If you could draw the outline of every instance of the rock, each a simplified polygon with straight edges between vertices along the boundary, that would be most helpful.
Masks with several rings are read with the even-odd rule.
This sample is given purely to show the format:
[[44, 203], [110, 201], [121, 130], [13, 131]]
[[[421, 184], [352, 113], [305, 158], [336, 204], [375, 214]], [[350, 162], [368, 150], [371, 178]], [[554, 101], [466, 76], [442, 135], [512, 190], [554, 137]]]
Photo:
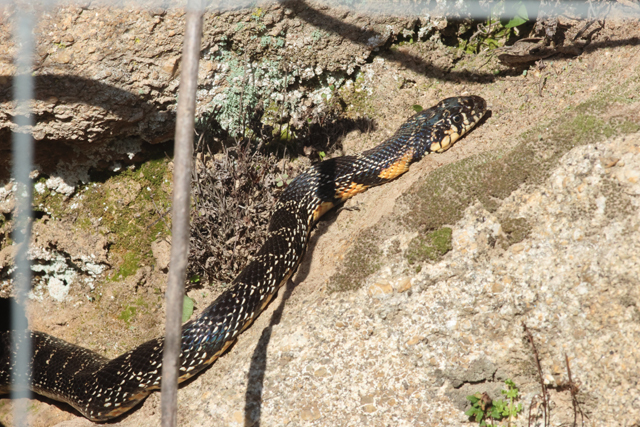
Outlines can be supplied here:
[[154, 258], [156, 261], [156, 268], [164, 272], [168, 271], [170, 260], [171, 244], [164, 239], [162, 240], [158, 240], [151, 243], [151, 247]]
[[382, 296], [390, 294], [393, 292], [393, 288], [388, 281], [382, 281], [374, 284], [369, 287], [368, 292], [369, 296], [373, 296], [374, 297], [378, 296]]
[[[185, 18], [182, 9], [166, 9], [159, 15], [135, 8], [131, 9], [88, 4], [85, 9], [61, 8], [47, 11], [36, 27], [35, 88], [37, 102], [33, 116], [35, 123], [33, 134], [41, 143], [36, 145], [35, 162], [46, 175], [56, 170], [59, 161], [90, 168], [107, 159], [122, 160], [122, 155], [112, 150], [112, 142], [133, 138], [153, 145], [173, 139], [176, 103]], [[311, 2], [303, 4], [292, 3], [288, 8], [290, 15], [283, 14], [279, 3], [265, 4], [256, 10], [210, 11], [205, 14], [201, 49], [205, 57], [225, 47], [224, 67], [213, 68], [206, 60], [201, 62], [198, 97], [198, 115], [211, 111], [214, 96], [223, 96], [231, 80], [229, 66], [236, 63], [243, 64], [246, 58], [226, 46], [242, 46], [242, 51], [258, 51], [272, 70], [280, 70], [286, 62], [290, 85], [299, 86], [300, 97], [307, 98], [315, 88], [308, 90], [300, 82], [301, 70], [314, 69], [311, 77], [349, 72], [366, 63], [374, 47], [386, 43], [406, 28], [413, 28], [413, 21], [407, 18], [350, 14], [342, 20], [327, 17], [326, 12], [318, 12], [322, 5]], [[3, 49], [0, 58], [0, 119], [15, 115], [12, 105], [12, 77], [15, 71], [12, 58], [16, 48], [11, 38], [12, 18], [0, 24], [0, 43]], [[10, 132], [16, 129], [12, 121], [2, 119], [0, 125], [0, 152], [10, 148]], [[10, 167], [8, 156], [0, 156], [0, 183], [8, 178]], [[279, 30], [271, 36], [266, 35], [277, 25]], [[53, 110], [57, 120], [50, 120]], [[302, 20], [306, 25], [293, 25]], [[318, 112], [325, 107], [315, 106]]]
[[302, 410], [300, 414], [300, 418], [304, 421], [314, 421], [320, 419], [321, 415], [321, 414], [316, 404], [313, 404], [306, 407]]
[[402, 277], [397, 280], [395, 287], [396, 292], [401, 293], [405, 292], [411, 289], [412, 286], [410, 277]]
[[54, 299], [59, 302], [63, 301], [69, 292], [69, 285], [65, 284], [62, 280], [54, 277], [49, 279], [48, 283], [48, 287], [49, 295]]

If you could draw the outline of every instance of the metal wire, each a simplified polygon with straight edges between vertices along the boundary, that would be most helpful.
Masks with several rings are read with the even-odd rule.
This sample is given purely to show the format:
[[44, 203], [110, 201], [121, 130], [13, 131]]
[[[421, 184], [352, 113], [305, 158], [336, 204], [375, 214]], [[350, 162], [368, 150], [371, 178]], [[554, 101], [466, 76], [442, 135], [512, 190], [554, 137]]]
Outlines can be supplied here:
[[[13, 279], [16, 302], [24, 303], [30, 288], [31, 275], [30, 262], [27, 256], [31, 231], [31, 220], [32, 188], [29, 177], [33, 160], [33, 140], [30, 132], [33, 119], [30, 113], [30, 103], [33, 98], [32, 58], [34, 49], [34, 37], [32, 31], [35, 20], [31, 11], [21, 8], [17, 11], [13, 37], [18, 49], [16, 60], [17, 68], [13, 95], [16, 102], [16, 110], [14, 117], [16, 128], [13, 134], [13, 160], [12, 171], [16, 185], [15, 226], [12, 238], [16, 244], [15, 268]], [[32, 352], [26, 317], [20, 315], [19, 310], [12, 309], [12, 327], [13, 385], [10, 398], [14, 399], [14, 425], [18, 427], [26, 426], [26, 400], [21, 399], [30, 397], [29, 385], [30, 371], [29, 363]]]
[[[315, 0], [308, 5], [315, 8], [320, 5], [348, 9], [358, 13], [396, 16], [461, 18], [485, 19], [493, 12], [497, 13], [501, 19], [510, 19], [516, 16], [523, 6], [527, 11], [540, 11], [542, 16], [555, 16], [564, 15], [579, 19], [601, 19], [608, 16], [629, 19], [640, 18], [640, 8], [630, 2], [626, 4], [615, 1], [577, 1], [573, 0], [553, 1], [527, 0], [493, 0], [481, 1], [460, 0], [456, 1], [434, 0]], [[143, 0], [134, 2], [122, 0], [94, 0], [90, 2], [92, 8], [99, 7], [117, 7], [131, 9], [177, 9], [185, 7], [185, 0]], [[256, 0], [215, 0], [207, 2], [206, 10], [225, 11], [256, 7]], [[58, 0], [39, 0], [42, 6], [53, 7], [63, 2]], [[64, 0], [65, 5], [87, 6], [86, 0]], [[16, 0], [0, 0], [0, 5], [14, 5]], [[271, 3], [285, 3], [285, 0], [273, 0]], [[266, 1], [260, 3], [261, 7], [270, 4]], [[530, 20], [538, 16], [529, 16]]]
[[187, 10], [181, 77], [178, 101], [174, 151], [174, 170], [171, 259], [166, 300], [167, 311], [161, 387], [162, 427], [174, 427], [177, 423], [177, 394], [181, 341], [181, 328], [184, 292], [184, 285], [189, 248], [189, 222], [190, 200], [191, 164], [193, 145], [198, 67], [199, 60], [202, 29], [202, 11], [199, 0], [190, 0]]

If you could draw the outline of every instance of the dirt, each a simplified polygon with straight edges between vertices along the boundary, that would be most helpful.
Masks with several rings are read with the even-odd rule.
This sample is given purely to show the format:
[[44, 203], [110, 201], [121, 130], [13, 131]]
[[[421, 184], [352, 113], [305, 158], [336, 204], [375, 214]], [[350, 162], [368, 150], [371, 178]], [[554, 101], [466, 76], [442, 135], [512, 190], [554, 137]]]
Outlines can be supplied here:
[[[506, 378], [512, 378], [520, 388], [525, 410], [516, 423], [525, 426], [530, 407], [541, 425], [540, 388], [533, 352], [519, 323], [530, 324], [551, 393], [553, 422], [568, 426], [573, 420], [572, 396], [562, 385], [567, 378], [562, 351], [570, 354], [573, 376], [581, 381], [578, 399], [589, 418], [587, 425], [633, 425], [639, 421], [637, 375], [630, 367], [637, 366], [637, 284], [632, 261], [637, 244], [637, 196], [634, 192], [635, 154], [640, 126], [640, 27], [636, 21], [608, 20], [578, 56], [552, 57], [523, 69], [510, 69], [488, 55], [467, 55], [431, 40], [369, 51], [369, 62], [361, 61], [351, 85], [343, 84], [344, 116], [369, 118], [375, 126], [346, 133], [335, 155], [356, 153], [382, 142], [412, 113], [414, 104], [427, 107], [448, 96], [475, 94], [487, 99], [492, 115], [449, 151], [426, 158], [398, 180], [360, 195], [319, 223], [297, 275], [235, 346], [209, 369], [180, 390], [180, 425], [473, 425], [464, 414], [467, 395], [484, 390], [497, 399]], [[113, 357], [151, 336], [161, 335], [166, 262], [149, 255], [138, 270], [119, 280], [106, 280], [122, 269], [121, 260], [106, 253], [107, 241], [87, 231], [82, 239], [66, 237], [68, 216], [54, 213], [37, 227], [43, 240], [87, 267], [75, 273], [94, 280], [71, 288], [61, 302], [44, 291], [29, 304], [30, 326]], [[92, 425], [67, 408], [49, 401], [33, 400], [30, 406], [31, 425], [64, 427]], [[452, 229], [452, 251], [435, 259], [409, 263], [406, 256], [413, 240], [444, 228]], [[109, 178], [97, 184], [122, 196], [111, 201], [127, 210], [130, 205], [159, 220], [152, 203], [135, 198], [153, 181], [127, 185]], [[155, 393], [117, 425], [153, 426], [159, 423], [159, 395]], [[284, 12], [269, 25], [288, 24], [287, 38], [312, 38], [313, 30]], [[206, 287], [189, 291], [198, 312], [217, 296], [215, 291]], [[10, 400], [0, 400], [0, 422], [11, 426]], [[246, 12], [227, 17], [228, 27], [237, 22], [255, 22]], [[588, 234], [589, 226], [614, 240], [600, 247], [598, 235]], [[601, 196], [608, 201], [598, 222], [592, 222]], [[591, 266], [596, 255], [611, 261], [599, 269]], [[153, 246], [159, 253], [166, 249], [161, 232]], [[328, 55], [319, 54], [315, 61], [329, 70]], [[336, 60], [336, 67], [348, 67], [350, 55]], [[607, 252], [617, 246], [629, 249], [629, 260], [620, 252]], [[538, 263], [543, 266], [544, 281], [534, 275]], [[571, 313], [571, 328], [562, 323], [563, 313]], [[95, 265], [105, 268], [93, 276], [86, 272]], [[560, 248], [548, 257], [541, 248]], [[589, 326], [577, 320], [580, 316], [589, 316]], [[323, 13], [337, 18], [342, 13], [328, 10]], [[570, 184], [578, 176], [586, 187]], [[169, 193], [160, 183], [152, 191]], [[566, 278], [567, 288], [552, 276]], [[578, 169], [581, 158], [590, 166]], [[171, 176], [168, 166], [160, 176]]]

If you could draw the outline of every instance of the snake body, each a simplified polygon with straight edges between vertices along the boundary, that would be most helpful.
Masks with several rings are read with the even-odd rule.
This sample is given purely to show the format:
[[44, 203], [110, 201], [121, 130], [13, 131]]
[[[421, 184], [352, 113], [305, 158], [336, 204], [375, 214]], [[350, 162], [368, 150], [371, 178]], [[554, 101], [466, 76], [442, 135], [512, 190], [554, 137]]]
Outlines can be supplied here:
[[[431, 152], [443, 152], [476, 124], [486, 113], [486, 102], [478, 96], [447, 98], [433, 107], [414, 115], [383, 143], [358, 155], [334, 158], [316, 164], [293, 180], [280, 197], [269, 224], [267, 239], [252, 261], [243, 269], [230, 288], [223, 293], [196, 318], [182, 326], [180, 382], [190, 378], [215, 361], [256, 318], [285, 282], [292, 276], [302, 259], [313, 226], [326, 211], [368, 188], [389, 182], [408, 170], [409, 165]], [[150, 340], [112, 360], [86, 349], [40, 332], [30, 332], [34, 353], [31, 363], [31, 388], [34, 392], [69, 404], [90, 420], [103, 421], [116, 417], [128, 411], [153, 391], [160, 388], [164, 337]], [[10, 333], [0, 331], [0, 393], [9, 391], [11, 384], [11, 349]]]

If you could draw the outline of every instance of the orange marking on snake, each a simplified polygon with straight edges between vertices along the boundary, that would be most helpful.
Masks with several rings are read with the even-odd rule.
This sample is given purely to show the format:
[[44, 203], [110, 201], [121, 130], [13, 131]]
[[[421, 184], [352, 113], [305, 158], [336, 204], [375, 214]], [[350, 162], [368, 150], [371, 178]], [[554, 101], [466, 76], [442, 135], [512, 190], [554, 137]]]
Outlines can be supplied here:
[[313, 220], [314, 222], [324, 215], [324, 214], [335, 206], [332, 202], [323, 202], [317, 207], [313, 213]]
[[406, 172], [409, 168], [410, 163], [412, 158], [415, 150], [411, 149], [404, 154], [404, 156], [395, 162], [390, 166], [382, 171], [378, 176], [383, 179], [387, 179], [391, 180], [396, 178]]
[[336, 193], [335, 197], [344, 201], [350, 198], [359, 193], [361, 193], [367, 190], [368, 186], [363, 184], [359, 184], [352, 182], [349, 187], [343, 189], [339, 189]]

